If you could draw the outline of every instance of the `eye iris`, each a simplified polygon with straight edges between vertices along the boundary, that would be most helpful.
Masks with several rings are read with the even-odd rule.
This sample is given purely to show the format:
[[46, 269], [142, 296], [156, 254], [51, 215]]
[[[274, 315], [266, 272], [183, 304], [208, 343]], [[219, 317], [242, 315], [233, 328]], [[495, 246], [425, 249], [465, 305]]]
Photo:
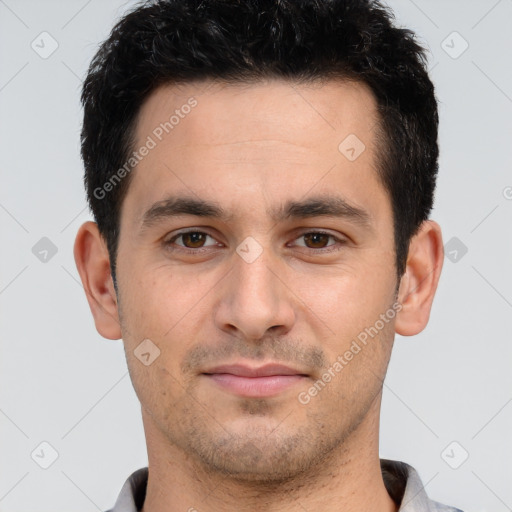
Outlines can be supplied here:
[[[330, 236], [322, 233], [310, 233], [305, 235], [304, 235], [307, 245], [310, 241], [311, 242], [316, 246], [313, 248], [319, 248], [315, 244], [321, 243], [320, 244], [321, 247], [325, 247]], [[322, 240], [325, 242], [326, 243], [322, 243]], [[319, 243], [319, 239], [322, 239], [320, 241]]]
[[186, 233], [182, 234], [183, 240], [185, 246], [189, 247], [189, 243], [192, 247], [190, 248], [197, 248], [202, 246], [202, 245], [205, 241], [206, 234], [197, 232], [189, 232], [191, 233]]

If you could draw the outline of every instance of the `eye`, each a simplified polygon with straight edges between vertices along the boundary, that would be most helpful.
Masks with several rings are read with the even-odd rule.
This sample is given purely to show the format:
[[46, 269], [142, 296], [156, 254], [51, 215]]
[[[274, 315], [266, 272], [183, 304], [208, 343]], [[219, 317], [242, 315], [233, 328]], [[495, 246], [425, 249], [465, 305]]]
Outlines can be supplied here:
[[[314, 231], [301, 234], [296, 240], [304, 239], [305, 244], [296, 244], [301, 247], [305, 247], [314, 251], [317, 250], [321, 250], [325, 248], [332, 248], [323, 252], [329, 252], [332, 250], [336, 250], [340, 247], [336, 247], [336, 245], [343, 245], [346, 241], [335, 236], [329, 233], [321, 231]], [[328, 244], [329, 239], [333, 239], [334, 243]]]
[[[209, 247], [218, 247], [221, 245], [211, 236], [208, 233], [196, 230], [184, 232], [176, 234], [164, 242], [164, 246], [170, 250], [176, 250], [192, 254], [201, 252]], [[316, 253], [329, 252], [339, 250], [341, 246], [345, 244], [346, 240], [337, 237], [330, 233], [322, 231], [312, 231], [303, 233], [294, 240], [303, 239], [305, 243], [295, 245], [300, 247], [304, 247], [308, 250]], [[207, 245], [206, 242], [209, 237], [214, 243]], [[333, 243], [329, 243], [329, 239], [332, 239]], [[183, 243], [176, 243], [179, 239]]]
[[[205, 247], [209, 247], [212, 245], [205, 245], [206, 240], [209, 238], [216, 242], [210, 235], [204, 232], [198, 231], [190, 231], [186, 232], [182, 232], [175, 235], [171, 238], [163, 243], [173, 249], [173, 245], [181, 247], [185, 250], [190, 249], [186, 252], [198, 252], [193, 249], [201, 249]], [[174, 241], [182, 239], [183, 244], [177, 243]]]

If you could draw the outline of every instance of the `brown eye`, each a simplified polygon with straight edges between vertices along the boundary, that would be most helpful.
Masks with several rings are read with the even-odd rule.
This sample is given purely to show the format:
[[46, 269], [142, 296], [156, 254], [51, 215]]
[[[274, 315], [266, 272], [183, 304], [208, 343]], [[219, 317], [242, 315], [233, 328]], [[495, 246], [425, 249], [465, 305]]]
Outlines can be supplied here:
[[[205, 245], [208, 238], [209, 238], [215, 242], [215, 241], [211, 236], [204, 232], [196, 231], [190, 231], [186, 232], [180, 233], [176, 235], [164, 243], [169, 248], [182, 248], [182, 250], [189, 249], [200, 249], [209, 247], [216, 244]], [[175, 242], [181, 239], [181, 243]]]
[[294, 246], [300, 247], [308, 252], [320, 255], [322, 254], [326, 254], [338, 251], [344, 248], [348, 242], [344, 237], [339, 237], [327, 232], [321, 231], [310, 231], [302, 233], [297, 239], [296, 237]]
[[308, 233], [302, 236], [308, 245], [307, 246], [314, 249], [323, 248], [327, 246], [329, 238], [333, 238], [332, 236], [324, 233], [319, 233], [313, 232], [315, 233]]
[[181, 235], [183, 242], [185, 247], [190, 248], [197, 248], [202, 247], [204, 243], [207, 236], [209, 236], [204, 233], [198, 232], [188, 232], [190, 233], [185, 233]]

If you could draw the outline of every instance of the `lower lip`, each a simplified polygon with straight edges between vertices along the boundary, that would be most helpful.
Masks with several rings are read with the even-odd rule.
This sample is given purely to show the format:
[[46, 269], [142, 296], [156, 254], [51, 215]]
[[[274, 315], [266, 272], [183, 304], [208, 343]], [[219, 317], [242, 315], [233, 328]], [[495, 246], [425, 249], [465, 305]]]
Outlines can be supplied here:
[[263, 397], [275, 395], [291, 387], [305, 378], [303, 375], [279, 375], [256, 377], [246, 377], [223, 373], [224, 374], [204, 374], [217, 384], [223, 388], [242, 396], [251, 397]]

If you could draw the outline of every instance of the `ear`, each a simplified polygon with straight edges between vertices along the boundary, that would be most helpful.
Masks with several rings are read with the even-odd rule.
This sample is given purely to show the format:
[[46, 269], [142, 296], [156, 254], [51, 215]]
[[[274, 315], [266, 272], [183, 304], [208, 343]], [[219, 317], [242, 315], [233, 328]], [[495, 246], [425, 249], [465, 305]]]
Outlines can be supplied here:
[[404, 306], [397, 315], [395, 329], [398, 334], [405, 336], [409, 336], [417, 334], [425, 328], [428, 322], [433, 301], [439, 280], [444, 259], [444, 251], [440, 226], [435, 221], [427, 220], [422, 223], [417, 234], [411, 239], [408, 254], [405, 272], [401, 279], [398, 295], [398, 301]]
[[110, 261], [105, 242], [99, 231], [96, 223], [89, 221], [81, 226], [77, 234], [74, 246], [74, 256], [76, 264], [95, 323], [97, 331], [104, 337], [110, 339], [120, 339], [122, 335], [119, 319], [116, 294], [110, 270]]

